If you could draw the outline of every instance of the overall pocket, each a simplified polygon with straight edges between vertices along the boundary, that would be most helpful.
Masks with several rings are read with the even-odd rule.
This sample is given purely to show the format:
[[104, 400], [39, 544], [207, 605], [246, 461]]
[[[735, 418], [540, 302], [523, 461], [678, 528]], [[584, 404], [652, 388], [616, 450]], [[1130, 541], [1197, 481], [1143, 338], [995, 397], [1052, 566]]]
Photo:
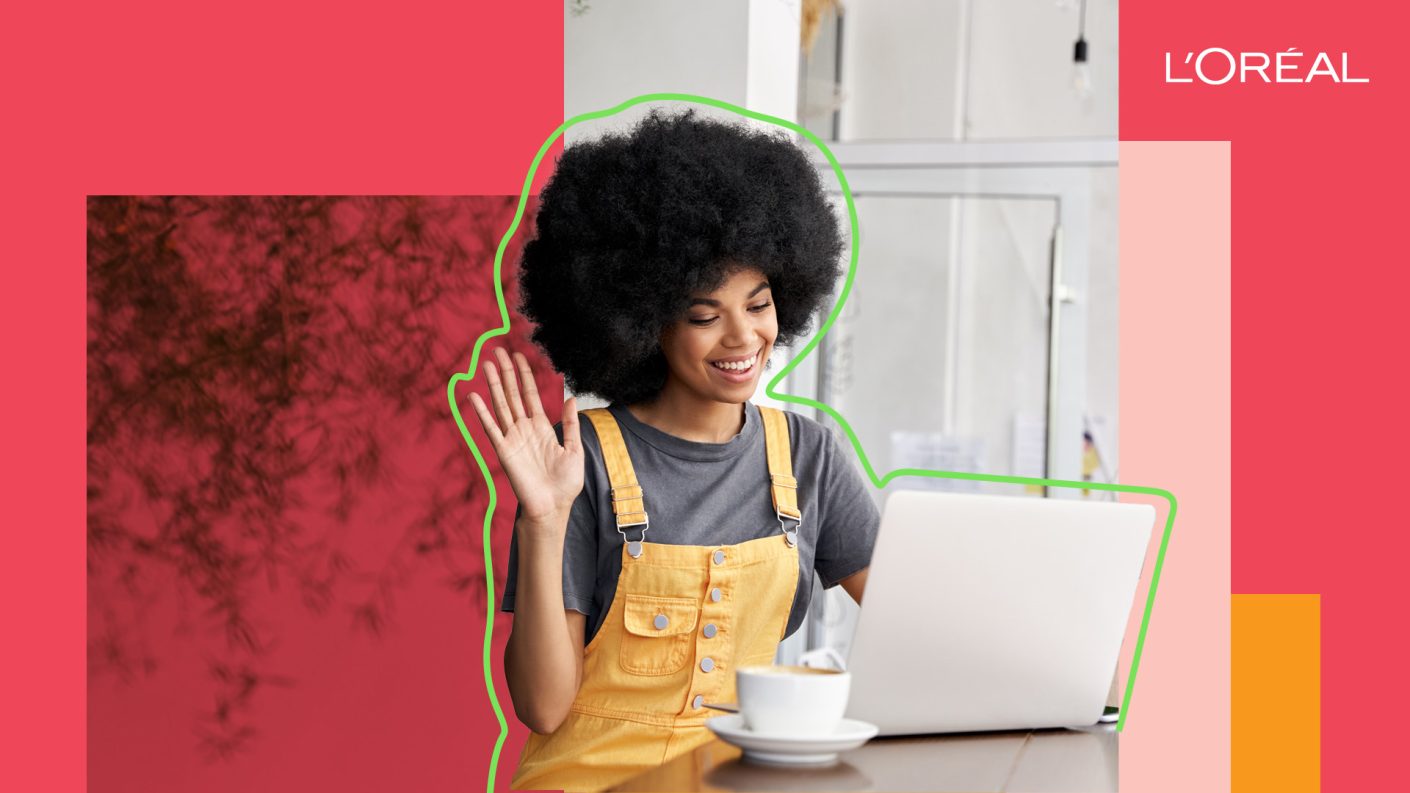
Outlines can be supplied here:
[[625, 630], [620, 649], [620, 665], [625, 672], [640, 675], [666, 675], [679, 671], [690, 658], [699, 606], [694, 598], [673, 598], [625, 594], [623, 608]]

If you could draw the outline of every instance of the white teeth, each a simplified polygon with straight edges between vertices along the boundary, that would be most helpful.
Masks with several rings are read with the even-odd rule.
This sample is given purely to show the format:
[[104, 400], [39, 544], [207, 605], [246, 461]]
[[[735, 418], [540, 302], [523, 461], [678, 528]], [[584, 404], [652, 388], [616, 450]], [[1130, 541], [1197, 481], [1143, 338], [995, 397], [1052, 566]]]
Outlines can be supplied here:
[[746, 371], [752, 368], [757, 359], [757, 355], [746, 360], [737, 362], [717, 362], [712, 364], [716, 367], [727, 371], [736, 371], [734, 372]]

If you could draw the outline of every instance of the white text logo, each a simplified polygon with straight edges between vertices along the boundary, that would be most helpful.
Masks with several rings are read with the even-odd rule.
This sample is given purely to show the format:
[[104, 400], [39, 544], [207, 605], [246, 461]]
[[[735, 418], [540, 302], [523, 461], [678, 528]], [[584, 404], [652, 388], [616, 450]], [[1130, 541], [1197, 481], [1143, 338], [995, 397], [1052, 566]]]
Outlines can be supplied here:
[[1296, 48], [1274, 53], [1254, 52], [1234, 53], [1221, 47], [1212, 47], [1197, 53], [1187, 52], [1179, 65], [1173, 65], [1172, 53], [1165, 52], [1165, 82], [1170, 83], [1191, 83], [1197, 81], [1210, 85], [1222, 85], [1236, 80], [1240, 83], [1256, 82], [1271, 83], [1311, 83], [1318, 80], [1340, 83], [1370, 83], [1369, 78], [1351, 76], [1346, 52], [1340, 53], [1340, 69], [1329, 53], [1319, 52], [1310, 59]]

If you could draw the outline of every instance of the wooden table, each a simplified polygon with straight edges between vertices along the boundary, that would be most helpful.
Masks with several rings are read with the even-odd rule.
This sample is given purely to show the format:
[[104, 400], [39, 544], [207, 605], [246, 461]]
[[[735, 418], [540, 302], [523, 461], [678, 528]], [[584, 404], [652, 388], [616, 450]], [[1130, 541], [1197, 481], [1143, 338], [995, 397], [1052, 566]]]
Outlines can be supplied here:
[[644, 773], [614, 790], [667, 792], [682, 791], [968, 791], [1024, 791], [1028, 793], [1067, 791], [1094, 793], [1117, 790], [1117, 735], [1110, 726], [1088, 728], [874, 739], [862, 747], [842, 754], [836, 766], [817, 769], [762, 766], [744, 760], [739, 749], [717, 740], [656, 769]]

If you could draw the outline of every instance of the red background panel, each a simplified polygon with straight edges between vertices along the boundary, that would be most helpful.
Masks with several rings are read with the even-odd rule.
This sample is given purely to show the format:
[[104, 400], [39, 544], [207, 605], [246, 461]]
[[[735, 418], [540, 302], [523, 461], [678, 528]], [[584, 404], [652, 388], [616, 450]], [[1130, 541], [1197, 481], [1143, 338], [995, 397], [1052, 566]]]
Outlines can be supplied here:
[[[1410, 550], [1401, 495], [1409, 400], [1404, 373], [1404, 298], [1410, 288], [1401, 179], [1409, 172], [1405, 147], [1409, 67], [1399, 38], [1410, 16], [1403, 5], [1366, 2], [1336, 4], [1259, 0], [1234, 4], [1199, 0], [1177, 4], [1124, 3], [1121, 20], [1121, 136], [1123, 140], [1230, 140], [1233, 172], [1233, 592], [1238, 593], [1322, 593], [1324, 777], [1327, 790], [1381, 789], [1400, 742], [1400, 719], [1410, 703], [1394, 625], [1403, 622], [1402, 561]], [[1337, 64], [1347, 51], [1352, 77], [1370, 77], [1370, 84], [1334, 84], [1324, 77], [1311, 84], [1165, 84], [1165, 51], [1179, 64], [1186, 54], [1217, 46], [1234, 52], [1302, 50], [1304, 75], [1315, 53], [1326, 50]], [[1190, 322], [1197, 322], [1201, 306], [1190, 305]]]
[[[5, 535], [0, 592], [6, 611], [4, 764], [9, 790], [85, 790], [86, 743], [85, 592], [85, 196], [91, 194], [517, 194], [534, 152], [562, 119], [562, 9], [557, 3], [412, 2], [395, 5], [363, 3], [7, 3], [0, 29], [0, 104], [6, 121], [1, 215], [5, 286], [0, 292], [0, 334], [5, 340]], [[417, 612], [443, 592], [412, 588], [402, 595], [398, 658], [366, 641], [361, 669], [323, 669], [329, 690], [352, 681], [377, 681], [378, 694], [348, 688], [344, 697], [282, 704], [322, 749], [271, 756], [258, 773], [232, 772], [217, 785], [178, 776], [157, 736], [174, 736], [194, 760], [197, 737], [183, 726], [211, 702], [162, 699], [171, 691], [128, 692], [132, 711], [105, 711], [122, 762], [144, 765], [153, 778], [93, 780], [93, 789], [189, 790], [246, 784], [245, 789], [387, 789], [401, 763], [408, 788], [472, 789], [484, 784], [482, 761], [496, 729], [482, 691], [478, 628], [467, 605]], [[328, 726], [341, 711], [369, 720], [382, 712], [356, 712], [359, 699], [386, 711], [389, 742], [369, 733], [339, 737]], [[427, 677], [462, 680], [456, 689], [428, 693], [412, 675], [417, 655], [460, 668], [427, 668]], [[193, 650], [190, 658], [173, 657], [157, 674], [205, 674], [204, 658]], [[173, 713], [167, 724], [144, 724], [138, 713]], [[339, 632], [345, 649], [353, 645], [345, 626], [333, 619], [322, 628]], [[462, 328], [466, 363], [475, 335]], [[320, 674], [314, 669], [296, 673], [305, 682]], [[313, 625], [300, 640], [317, 641]]]

